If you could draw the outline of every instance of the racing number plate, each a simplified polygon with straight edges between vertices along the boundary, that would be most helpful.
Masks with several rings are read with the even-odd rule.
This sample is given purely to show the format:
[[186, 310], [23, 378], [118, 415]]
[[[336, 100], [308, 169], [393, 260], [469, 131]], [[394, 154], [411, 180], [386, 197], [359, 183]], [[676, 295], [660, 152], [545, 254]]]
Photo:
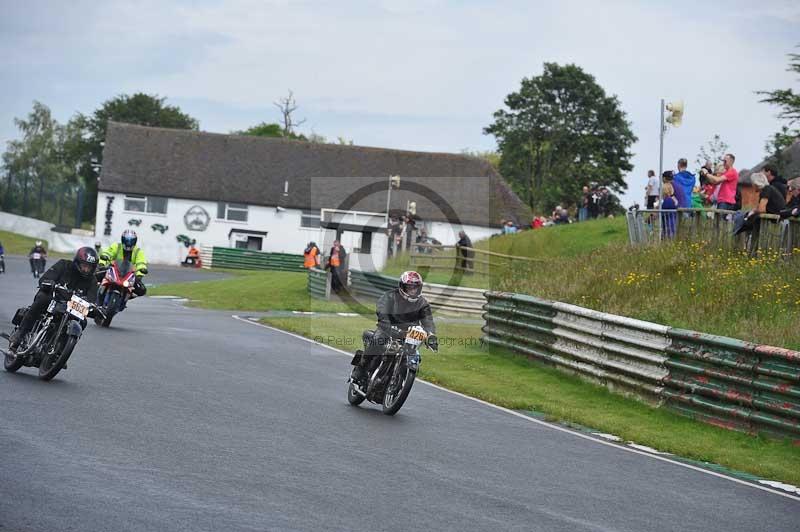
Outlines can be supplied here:
[[76, 317], [80, 319], [85, 319], [88, 315], [90, 307], [89, 303], [83, 299], [75, 295], [73, 295], [71, 299], [67, 303], [67, 309], [69, 313]]
[[418, 345], [423, 342], [424, 342], [427, 337], [427, 333], [423, 330], [415, 327], [408, 331], [406, 335], [406, 342], [411, 343]]

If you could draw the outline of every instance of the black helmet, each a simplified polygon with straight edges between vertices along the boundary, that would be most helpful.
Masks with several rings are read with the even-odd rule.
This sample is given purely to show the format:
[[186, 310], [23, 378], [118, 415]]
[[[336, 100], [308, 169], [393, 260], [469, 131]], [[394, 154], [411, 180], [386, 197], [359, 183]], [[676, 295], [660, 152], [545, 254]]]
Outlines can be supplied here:
[[123, 232], [121, 239], [121, 242], [123, 246], [124, 251], [131, 251], [135, 246], [138, 240], [136, 232], [130, 229], [128, 229]]
[[95, 272], [98, 262], [98, 257], [96, 251], [90, 247], [81, 247], [76, 253], [73, 260], [73, 264], [81, 276], [86, 277], [92, 276]]
[[420, 274], [415, 271], [406, 271], [401, 275], [399, 283], [399, 291], [401, 296], [409, 302], [413, 302], [417, 301], [421, 294], [422, 290], [423, 282]]

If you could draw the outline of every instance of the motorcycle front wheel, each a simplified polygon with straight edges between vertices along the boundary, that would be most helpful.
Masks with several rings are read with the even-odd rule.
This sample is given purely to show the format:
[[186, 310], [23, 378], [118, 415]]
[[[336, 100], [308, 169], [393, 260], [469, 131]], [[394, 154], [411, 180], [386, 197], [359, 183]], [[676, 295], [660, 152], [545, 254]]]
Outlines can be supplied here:
[[382, 410], [385, 415], [393, 415], [397, 413], [403, 405], [409, 394], [413, 385], [417, 371], [411, 369], [406, 364], [396, 369], [385, 392], [382, 403]]
[[108, 304], [106, 307], [106, 319], [102, 322], [101, 326], [105, 327], [109, 327], [115, 314], [117, 313], [120, 302], [120, 296], [117, 292], [113, 292], [109, 295]]
[[77, 342], [77, 338], [73, 336], [67, 336], [61, 350], [55, 349], [47, 353], [40, 363], [39, 370], [39, 377], [41, 380], [48, 381], [55, 377], [59, 371], [63, 368], [70, 356]]

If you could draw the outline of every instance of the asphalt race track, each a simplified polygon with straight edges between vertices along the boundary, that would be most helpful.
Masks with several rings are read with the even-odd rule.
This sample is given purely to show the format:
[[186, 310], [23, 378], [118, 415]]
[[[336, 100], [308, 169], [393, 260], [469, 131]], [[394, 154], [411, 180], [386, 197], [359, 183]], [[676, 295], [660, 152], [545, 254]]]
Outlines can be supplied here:
[[[0, 371], [0, 531], [261, 531], [265, 530], [540, 531], [797, 531], [800, 527], [800, 501], [590, 440], [542, 425], [418, 382], [398, 416], [384, 417], [375, 406], [350, 407], [344, 398], [348, 359], [338, 353], [282, 333], [230, 318], [230, 314], [185, 308], [173, 300], [144, 298], [133, 301], [107, 331], [89, 324], [66, 369], [50, 383], [40, 382], [29, 367], [13, 375]], [[0, 276], [0, 329], [9, 330], [14, 309], [31, 301], [35, 285], [23, 259], [7, 257], [8, 273]], [[155, 268], [151, 279], [192, 279], [204, 272]]]

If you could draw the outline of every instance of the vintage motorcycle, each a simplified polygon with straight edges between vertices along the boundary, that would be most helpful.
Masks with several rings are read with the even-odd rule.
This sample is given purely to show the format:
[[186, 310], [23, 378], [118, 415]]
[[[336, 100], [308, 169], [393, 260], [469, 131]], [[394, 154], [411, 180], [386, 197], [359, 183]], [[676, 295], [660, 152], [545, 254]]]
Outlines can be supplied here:
[[[83, 293], [73, 291], [62, 285], [56, 285], [46, 280], [40, 287], [51, 290], [51, 300], [45, 312], [17, 348], [16, 357], [9, 352], [1, 351], [4, 359], [4, 368], [10, 372], [15, 372], [23, 366], [37, 367], [39, 371], [39, 378], [48, 381], [55, 377], [58, 372], [64, 368], [82, 334], [88, 316], [94, 310], [94, 305], [82, 297]], [[28, 307], [18, 309], [12, 321], [13, 325], [18, 328]], [[8, 339], [10, 335], [3, 333], [2, 337]]]
[[39, 252], [34, 252], [29, 255], [29, 259], [31, 263], [34, 278], [39, 278], [45, 272], [46, 259], [44, 254]]
[[[430, 348], [427, 342], [429, 335], [422, 326], [417, 325], [408, 328], [402, 340], [390, 339], [383, 356], [377, 357], [377, 367], [375, 361], [367, 369], [368, 379], [364, 389], [350, 378], [348, 382], [347, 398], [350, 404], [356, 406], [367, 400], [373, 403], [382, 405], [382, 412], [387, 415], [394, 415], [401, 409], [411, 390], [421, 361], [419, 347], [424, 344]], [[372, 339], [373, 330], [364, 333], [364, 349]], [[358, 350], [353, 360], [355, 366], [364, 354], [364, 350]]]
[[107, 269], [98, 289], [98, 299], [97, 304], [103, 312], [95, 317], [95, 324], [104, 327], [109, 327], [114, 316], [119, 312], [123, 311], [132, 294], [136, 279], [136, 270], [129, 261], [114, 261]]

